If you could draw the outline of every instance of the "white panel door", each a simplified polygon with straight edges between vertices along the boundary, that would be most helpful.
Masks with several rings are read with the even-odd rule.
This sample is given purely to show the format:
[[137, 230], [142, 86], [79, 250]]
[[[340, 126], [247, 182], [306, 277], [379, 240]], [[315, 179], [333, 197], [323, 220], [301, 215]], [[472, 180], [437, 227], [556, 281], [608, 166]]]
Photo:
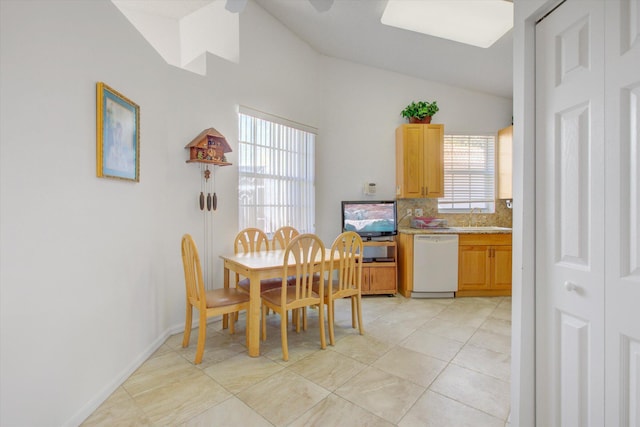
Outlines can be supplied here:
[[605, 273], [605, 361], [606, 394], [605, 399], [606, 426], [629, 426], [640, 427], [640, 169], [640, 0], [606, 0], [605, 91], [606, 96], [605, 127], [606, 150], [605, 155], [605, 246], [606, 250]]
[[538, 426], [604, 426], [604, 421], [604, 185], [604, 0], [567, 0], [536, 26], [536, 421]]

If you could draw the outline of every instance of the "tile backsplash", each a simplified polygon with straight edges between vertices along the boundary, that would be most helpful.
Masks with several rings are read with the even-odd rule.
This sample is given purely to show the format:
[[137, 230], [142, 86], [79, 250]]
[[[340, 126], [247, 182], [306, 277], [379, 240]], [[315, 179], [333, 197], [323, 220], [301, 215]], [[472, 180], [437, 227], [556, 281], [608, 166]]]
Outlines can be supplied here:
[[[410, 223], [411, 217], [406, 214], [407, 209], [412, 209], [415, 217], [415, 209], [423, 209], [423, 217], [433, 217], [446, 219], [449, 226], [465, 226], [469, 225], [470, 214], [466, 213], [454, 214], [438, 213], [438, 199], [424, 198], [426, 199], [397, 199], [397, 209], [400, 227], [409, 227]], [[505, 200], [496, 200], [496, 210], [494, 214], [474, 213], [472, 218], [472, 226], [489, 226], [512, 227], [512, 209], [507, 208]]]

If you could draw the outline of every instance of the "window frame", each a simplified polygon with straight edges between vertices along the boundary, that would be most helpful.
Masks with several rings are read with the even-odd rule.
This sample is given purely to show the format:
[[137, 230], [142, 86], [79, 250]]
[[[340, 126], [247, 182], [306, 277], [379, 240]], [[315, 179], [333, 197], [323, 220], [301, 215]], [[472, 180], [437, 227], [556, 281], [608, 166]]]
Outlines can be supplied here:
[[[496, 176], [497, 166], [496, 150], [497, 146], [497, 134], [489, 133], [472, 133], [452, 132], [444, 135], [443, 159], [443, 165], [445, 196], [438, 199], [438, 213], [468, 213], [473, 212], [492, 214], [496, 212], [497, 182]], [[472, 168], [473, 159], [468, 159], [464, 167], [452, 168], [446, 157], [454, 148], [447, 147], [453, 138], [466, 139], [469, 147], [474, 139], [483, 140], [484, 146], [484, 169]], [[464, 179], [465, 175], [469, 175], [469, 183], [462, 192], [470, 195], [466, 201], [450, 197], [451, 188], [455, 183], [449, 183], [450, 179], [455, 179], [456, 174], [458, 179]], [[483, 193], [478, 189], [484, 186], [484, 194], [488, 197], [474, 199], [471, 195], [475, 193]], [[485, 182], [472, 184], [470, 179], [480, 176], [485, 177]], [[453, 207], [457, 204], [467, 204], [467, 207]], [[479, 156], [479, 150], [476, 150], [475, 156]], [[452, 205], [452, 207], [444, 207], [443, 205]], [[469, 149], [468, 156], [473, 154]], [[458, 154], [462, 153], [458, 149]], [[449, 177], [453, 174], [454, 178]]]
[[[239, 131], [238, 136], [238, 216], [239, 228], [254, 227], [261, 228], [270, 238], [279, 227], [292, 226], [302, 233], [315, 233], [315, 141], [317, 132], [315, 128], [241, 105], [238, 112]], [[253, 202], [247, 201], [253, 197]]]

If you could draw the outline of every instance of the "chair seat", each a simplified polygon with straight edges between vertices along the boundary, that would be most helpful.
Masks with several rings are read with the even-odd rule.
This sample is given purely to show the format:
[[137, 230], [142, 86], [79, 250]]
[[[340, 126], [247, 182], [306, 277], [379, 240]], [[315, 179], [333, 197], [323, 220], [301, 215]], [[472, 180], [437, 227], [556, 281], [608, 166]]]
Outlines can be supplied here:
[[[261, 294], [261, 297], [265, 300], [275, 305], [280, 306], [281, 300], [281, 291], [282, 293], [281, 287], [277, 289], [272, 289]], [[287, 286], [287, 304], [295, 300], [296, 300], [296, 290], [294, 286]], [[319, 296], [317, 293], [313, 292], [312, 297], [318, 298]]]
[[[263, 279], [260, 283], [261, 293], [273, 289], [280, 289], [282, 282], [282, 278], [273, 278], [269, 279]], [[250, 279], [246, 278], [239, 281], [237, 286], [242, 289], [246, 293], [250, 293]], [[291, 284], [290, 279], [289, 279], [287, 284]], [[294, 279], [294, 285], [295, 283], [295, 277]]]
[[[312, 286], [312, 290], [318, 294], [319, 290], [320, 282], [319, 277], [314, 277], [314, 278]], [[333, 280], [331, 281], [332, 287], [332, 294], [337, 292], [339, 288], [339, 285], [337, 281]], [[329, 293], [328, 292], [329, 281], [325, 279], [324, 282], [324, 294], [325, 296]]]
[[220, 289], [210, 290], [206, 291], [206, 298], [207, 308], [222, 307], [241, 303], [249, 301], [249, 294], [238, 290], [234, 288], [222, 288]]

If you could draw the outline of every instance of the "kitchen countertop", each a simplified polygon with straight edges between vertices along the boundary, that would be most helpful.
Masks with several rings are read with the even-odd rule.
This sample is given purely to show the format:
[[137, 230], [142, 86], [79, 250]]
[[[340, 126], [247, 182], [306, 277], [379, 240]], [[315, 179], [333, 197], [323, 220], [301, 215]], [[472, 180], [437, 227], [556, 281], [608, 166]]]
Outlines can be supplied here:
[[512, 228], [505, 227], [485, 226], [483, 227], [447, 227], [439, 228], [419, 229], [407, 227], [399, 227], [398, 232], [405, 234], [512, 234]]

